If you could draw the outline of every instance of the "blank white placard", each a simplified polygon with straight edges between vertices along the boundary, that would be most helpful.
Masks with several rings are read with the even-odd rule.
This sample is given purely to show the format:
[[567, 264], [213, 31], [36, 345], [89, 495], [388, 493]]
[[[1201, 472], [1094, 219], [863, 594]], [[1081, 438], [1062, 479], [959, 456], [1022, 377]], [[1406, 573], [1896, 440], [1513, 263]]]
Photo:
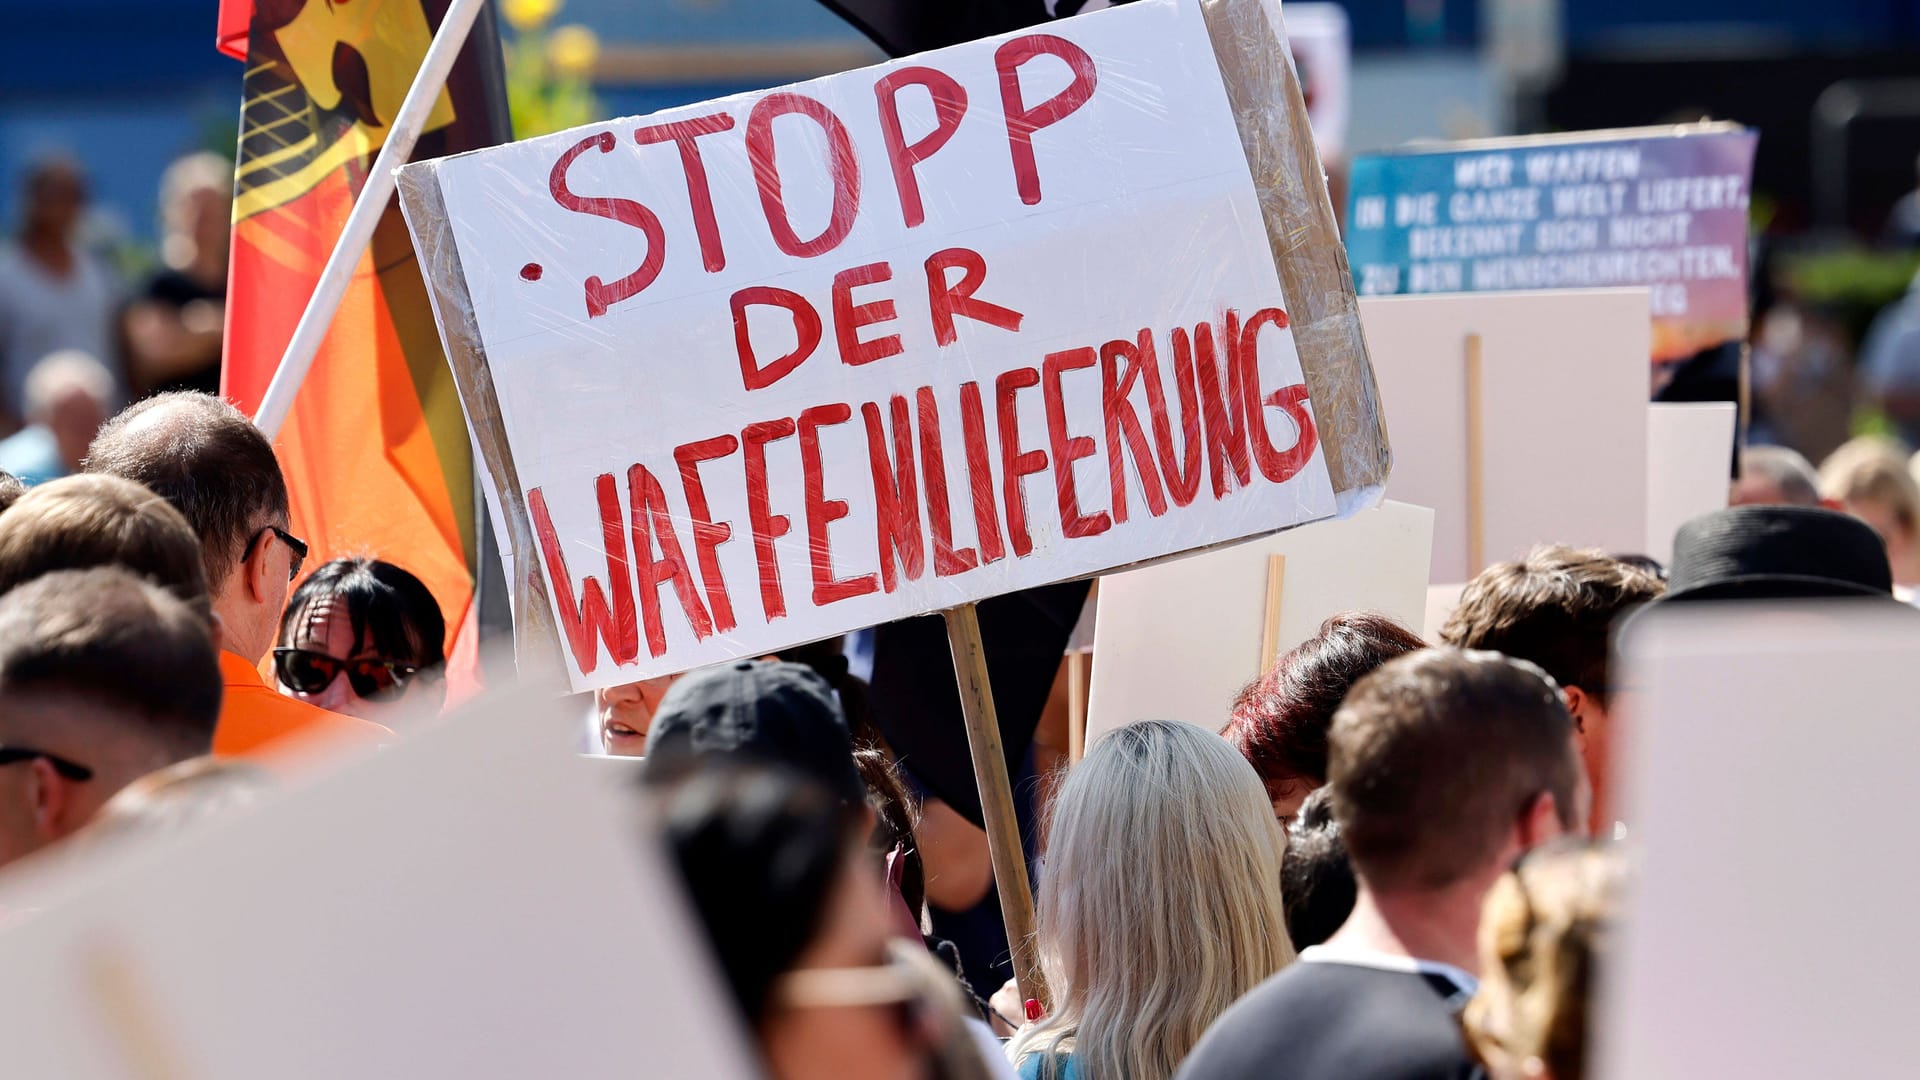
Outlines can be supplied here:
[[1647, 400], [1651, 351], [1648, 294], [1645, 289], [1596, 290], [1361, 298], [1360, 309], [1395, 456], [1388, 496], [1436, 510], [1431, 581], [1450, 584], [1470, 580], [1482, 567], [1468, 565], [1466, 338], [1476, 332], [1482, 338], [1485, 558], [1490, 562], [1519, 558], [1537, 544], [1561, 542], [1619, 553], [1639, 551], [1646, 538]]
[[1176, 719], [1219, 730], [1235, 694], [1260, 671], [1269, 557], [1286, 556], [1277, 651], [1284, 652], [1313, 635], [1326, 617], [1349, 610], [1379, 611], [1418, 633], [1424, 617], [1434, 514], [1426, 508], [1389, 501], [1345, 519], [1319, 522], [1227, 548], [1101, 578], [1096, 618], [1088, 727], [1088, 745], [1105, 732], [1141, 719]]

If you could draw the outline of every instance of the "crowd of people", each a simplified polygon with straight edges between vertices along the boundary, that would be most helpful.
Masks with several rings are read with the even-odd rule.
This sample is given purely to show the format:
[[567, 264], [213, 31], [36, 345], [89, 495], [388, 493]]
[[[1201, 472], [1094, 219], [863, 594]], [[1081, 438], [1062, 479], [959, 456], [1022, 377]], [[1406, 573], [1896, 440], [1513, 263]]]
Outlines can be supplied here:
[[[902, 752], [864, 676], [865, 634], [596, 692], [591, 710], [599, 752], [644, 758], [640, 792], [689, 896], [739, 1020], [775, 1079], [1020, 1076], [1021, 1080], [1464, 1077], [1577, 1079], [1585, 1073], [1594, 980], [1631, 870], [1629, 821], [1615, 799], [1627, 729], [1610, 644], [1624, 624], [1689, 600], [1860, 597], [1909, 602], [1920, 583], [1920, 460], [1893, 439], [1853, 439], [1815, 466], [1784, 446], [1742, 451], [1730, 506], [1682, 528], [1669, 567], [1638, 556], [1552, 546], [1489, 567], [1468, 584], [1435, 641], [1372, 611], [1337, 614], [1218, 709], [1219, 730], [1141, 716], [1069, 760], [1062, 683], [1040, 703], [1020, 796], [1030, 807], [1039, 981], [1014, 979], [981, 810], [933, 792], [926, 755]], [[228, 174], [189, 158], [167, 174], [165, 269], [132, 302], [71, 240], [84, 179], [57, 161], [32, 174], [23, 233], [0, 256], [0, 414], [14, 430], [0, 451], [0, 718], [0, 866], [93, 835], [182, 826], [242, 809], [315, 754], [389, 743], [446, 708], [446, 618], [425, 584], [378, 552], [309, 567], [273, 445], [216, 391]]]
[[[607, 751], [643, 754], [644, 787], [740, 1017], [774, 1077], [1217, 1078], [1221, 1077], [1582, 1076], [1593, 974], [1631, 862], [1615, 842], [1633, 827], [1609, 798], [1623, 738], [1608, 642], [1624, 621], [1688, 599], [1871, 596], [1895, 602], [1898, 552], [1920, 514], [1898, 450], [1863, 443], [1820, 472], [1779, 450], [1749, 450], [1737, 505], [1682, 528], [1672, 565], [1554, 546], [1485, 569], [1432, 642], [1376, 613], [1337, 614], [1220, 708], [1221, 731], [1146, 717], [1106, 734], [1046, 786], [1033, 858], [1042, 989], [1006, 978], [1006, 940], [940, 932], [989, 897], [993, 879], [979, 822], [923, 792], [913, 761], [892, 749], [840, 640], [603, 692], [596, 701]], [[430, 593], [406, 570], [374, 558], [341, 559], [306, 572], [273, 448], [242, 413], [206, 393], [178, 390], [141, 399], [100, 426], [75, 476], [0, 486], [0, 822], [0, 862], [82, 835], [181, 825], [243, 807], [322, 744], [383, 744], [444, 705], [444, 619]]]

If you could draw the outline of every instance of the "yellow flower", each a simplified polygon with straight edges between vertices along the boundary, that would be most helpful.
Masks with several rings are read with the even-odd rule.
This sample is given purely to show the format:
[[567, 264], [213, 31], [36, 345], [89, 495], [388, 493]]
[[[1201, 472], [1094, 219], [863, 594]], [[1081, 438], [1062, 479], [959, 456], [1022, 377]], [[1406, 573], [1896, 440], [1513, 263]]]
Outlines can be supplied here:
[[548, 58], [556, 72], [564, 76], [585, 77], [591, 74], [598, 57], [600, 47], [597, 37], [591, 29], [581, 25], [573, 24], [558, 28], [550, 35], [548, 43]]
[[558, 11], [562, 5], [562, 0], [503, 0], [502, 11], [508, 22], [518, 31], [524, 33], [536, 30], [548, 22]]

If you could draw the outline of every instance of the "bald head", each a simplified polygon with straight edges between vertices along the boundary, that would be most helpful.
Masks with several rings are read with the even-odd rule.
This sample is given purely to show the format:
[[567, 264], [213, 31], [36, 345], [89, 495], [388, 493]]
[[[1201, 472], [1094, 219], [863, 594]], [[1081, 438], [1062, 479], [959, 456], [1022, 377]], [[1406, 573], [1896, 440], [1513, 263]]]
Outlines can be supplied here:
[[1733, 487], [1729, 505], [1788, 505], [1819, 506], [1822, 502], [1819, 486], [1819, 477], [1808, 460], [1796, 451], [1785, 447], [1757, 445], [1743, 449], [1739, 457], [1740, 475]]
[[180, 512], [199, 539], [206, 578], [216, 598], [225, 591], [250, 542], [268, 525], [284, 525], [288, 516], [288, 491], [270, 442], [239, 409], [203, 393], [181, 392], [158, 395], [125, 409], [101, 428], [88, 454], [86, 472], [116, 476], [137, 482], [166, 500]]

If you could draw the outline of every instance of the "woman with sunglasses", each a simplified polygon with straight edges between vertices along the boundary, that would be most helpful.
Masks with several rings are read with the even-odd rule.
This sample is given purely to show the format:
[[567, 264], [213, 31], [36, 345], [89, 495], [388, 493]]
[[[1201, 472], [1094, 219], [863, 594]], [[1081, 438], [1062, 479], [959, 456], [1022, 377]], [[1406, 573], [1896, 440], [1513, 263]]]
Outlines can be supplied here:
[[369, 558], [341, 558], [317, 568], [293, 593], [283, 616], [273, 664], [282, 693], [329, 710], [393, 726], [396, 715], [435, 715], [444, 704], [444, 619], [433, 595], [417, 577], [393, 564]]
[[992, 1074], [961, 1015], [960, 984], [919, 944], [895, 936], [884, 875], [864, 843], [864, 814], [811, 782], [783, 769], [709, 758], [657, 789], [666, 838], [727, 987], [771, 1080], [980, 1080]]

